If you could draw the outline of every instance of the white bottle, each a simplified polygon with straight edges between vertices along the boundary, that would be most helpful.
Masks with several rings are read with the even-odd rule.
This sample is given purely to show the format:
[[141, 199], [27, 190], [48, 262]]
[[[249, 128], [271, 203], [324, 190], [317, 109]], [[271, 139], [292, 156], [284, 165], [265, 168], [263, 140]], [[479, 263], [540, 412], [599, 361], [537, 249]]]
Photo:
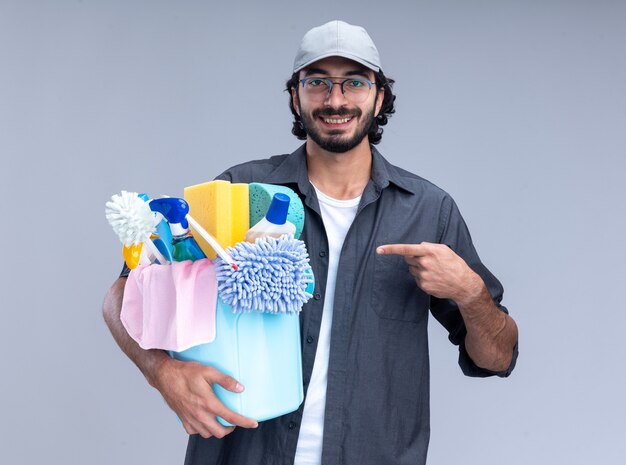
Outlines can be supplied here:
[[296, 229], [295, 225], [287, 220], [287, 216], [290, 200], [288, 195], [280, 193], [276, 193], [273, 197], [269, 208], [264, 218], [247, 231], [245, 237], [245, 241], [253, 243], [260, 237], [273, 237], [278, 238], [284, 234], [295, 235]]

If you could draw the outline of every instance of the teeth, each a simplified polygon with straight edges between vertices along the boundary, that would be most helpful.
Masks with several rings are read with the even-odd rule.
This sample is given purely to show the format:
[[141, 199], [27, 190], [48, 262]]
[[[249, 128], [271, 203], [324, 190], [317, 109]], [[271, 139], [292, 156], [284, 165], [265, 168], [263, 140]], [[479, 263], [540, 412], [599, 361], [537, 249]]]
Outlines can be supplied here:
[[351, 120], [352, 118], [350, 117], [348, 118], [336, 119], [324, 118], [324, 121], [329, 124], [342, 124], [347, 122]]

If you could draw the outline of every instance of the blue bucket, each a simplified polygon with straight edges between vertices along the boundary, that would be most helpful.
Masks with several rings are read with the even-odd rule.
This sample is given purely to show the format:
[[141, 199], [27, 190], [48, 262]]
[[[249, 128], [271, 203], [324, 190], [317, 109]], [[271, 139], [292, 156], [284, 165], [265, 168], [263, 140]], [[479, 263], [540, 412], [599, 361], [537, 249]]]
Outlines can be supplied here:
[[[234, 313], [231, 306], [223, 302], [218, 293], [216, 309], [216, 336], [213, 342], [196, 346], [181, 352], [169, 352], [173, 358], [183, 361], [195, 361], [214, 368], [232, 377], [245, 386], [244, 393], [233, 393], [216, 384], [212, 386], [216, 396], [230, 410], [258, 421], [265, 421], [297, 410], [304, 399], [299, 313], [267, 313], [256, 311]], [[254, 183], [250, 185], [250, 224], [254, 224], [264, 216], [274, 193], [279, 192], [289, 195], [291, 199], [288, 220], [295, 224], [297, 229], [295, 237], [299, 237], [304, 221], [304, 210], [301, 200], [291, 189], [281, 186]], [[310, 282], [305, 292], [313, 294], [314, 283]], [[219, 416], [217, 421], [226, 426], [232, 426]]]
[[[202, 344], [181, 352], [170, 352], [171, 356], [177, 360], [198, 362], [212, 367], [234, 378], [246, 387], [243, 393], [234, 393], [226, 390], [217, 384], [213, 385], [214, 392], [220, 401], [229, 409], [244, 416], [260, 421], [271, 419], [297, 410], [304, 399], [299, 313], [277, 314], [256, 312], [234, 313], [231, 306], [224, 303], [218, 295], [216, 310], [216, 338], [212, 343]], [[218, 417], [219, 422], [226, 426], [232, 426], [223, 419]], [[313, 292], [314, 283], [310, 283], [307, 292]]]

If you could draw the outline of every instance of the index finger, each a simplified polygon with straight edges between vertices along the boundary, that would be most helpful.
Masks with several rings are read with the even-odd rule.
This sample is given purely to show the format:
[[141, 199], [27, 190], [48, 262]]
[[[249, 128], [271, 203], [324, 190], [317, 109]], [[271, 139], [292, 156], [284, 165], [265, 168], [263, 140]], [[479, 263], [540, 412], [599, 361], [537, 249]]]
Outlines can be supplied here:
[[229, 409], [218, 399], [217, 402], [219, 402], [214, 409], [214, 414], [220, 417], [230, 424], [236, 426], [247, 428], [254, 428], [258, 427], [258, 423], [256, 420], [246, 417], [235, 412]]
[[422, 256], [426, 254], [426, 247], [421, 243], [419, 244], [388, 244], [377, 247], [376, 252], [381, 255], [390, 255], [392, 254], [404, 256]]

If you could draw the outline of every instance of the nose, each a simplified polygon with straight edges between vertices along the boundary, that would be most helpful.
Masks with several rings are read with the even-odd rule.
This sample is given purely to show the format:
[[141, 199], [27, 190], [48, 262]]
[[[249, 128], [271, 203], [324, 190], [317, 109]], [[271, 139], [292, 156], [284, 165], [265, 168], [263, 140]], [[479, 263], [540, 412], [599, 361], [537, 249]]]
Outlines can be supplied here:
[[331, 90], [327, 95], [325, 104], [326, 103], [332, 107], [337, 108], [345, 105], [346, 101], [345, 96], [342, 91], [341, 83], [334, 83]]

